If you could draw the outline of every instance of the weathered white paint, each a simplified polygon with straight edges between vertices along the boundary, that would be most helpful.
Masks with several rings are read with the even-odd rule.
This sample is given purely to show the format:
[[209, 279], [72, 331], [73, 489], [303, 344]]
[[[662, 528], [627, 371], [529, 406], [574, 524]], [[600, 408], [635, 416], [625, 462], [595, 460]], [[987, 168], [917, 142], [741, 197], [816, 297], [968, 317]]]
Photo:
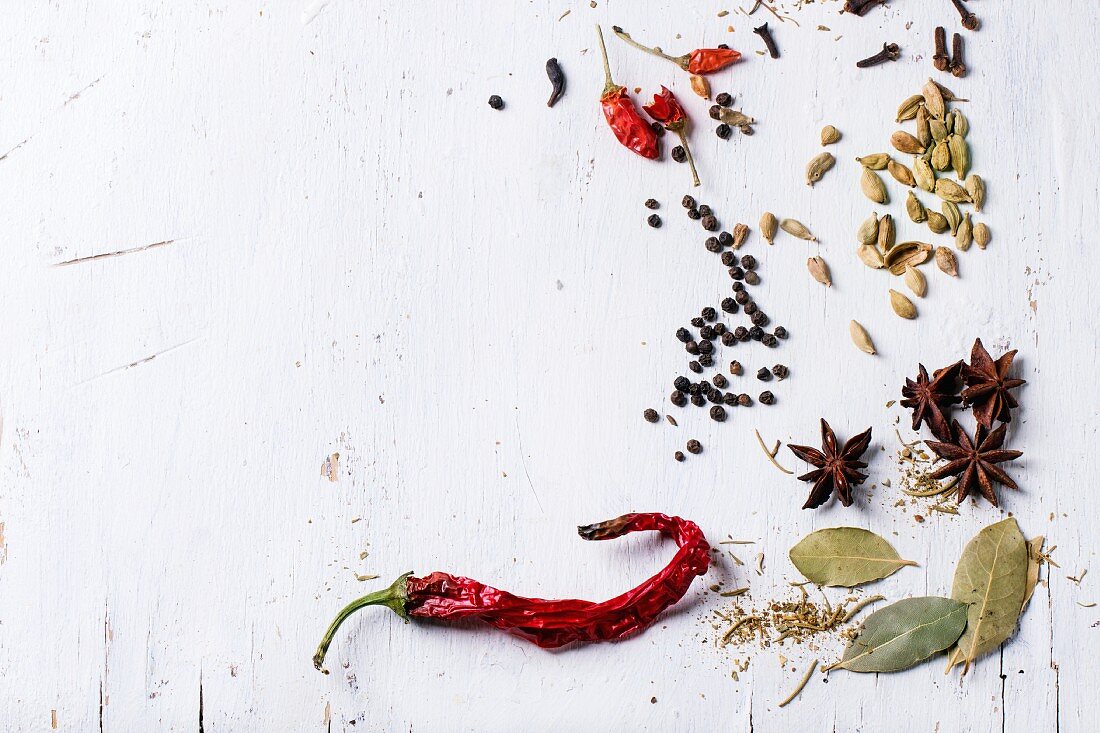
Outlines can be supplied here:
[[[1064, 578], [1095, 563], [1097, 413], [1095, 299], [1097, 185], [1095, 3], [972, 3], [984, 26], [966, 39], [971, 76], [948, 84], [969, 98], [975, 166], [988, 180], [992, 247], [962, 255], [958, 282], [934, 272], [917, 322], [899, 322], [885, 304], [886, 280], [854, 259], [853, 228], [872, 209], [857, 191], [854, 156], [886, 148], [895, 105], [928, 77], [932, 26], [958, 26], [948, 3], [896, 1], [862, 19], [837, 15], [838, 1], [795, 12], [800, 29], [764, 15], [715, 17], [723, 3], [392, 3], [214, 2], [18, 3], [0, 9], [5, 69], [0, 105], [0, 291], [4, 306], [0, 376], [0, 718], [8, 731], [71, 731], [198, 730], [215, 731], [270, 730], [829, 730], [1086, 730], [1095, 713], [1097, 611], [1075, 603], [1100, 600], [1093, 574], [1079, 588]], [[404, 625], [384, 611], [361, 614], [333, 646], [333, 676], [316, 674], [308, 661], [321, 630], [341, 603], [408, 569], [459, 571], [530, 595], [599, 597], [623, 590], [667, 561], [669, 546], [642, 538], [589, 546], [571, 528], [639, 508], [697, 517], [709, 535], [757, 539], [767, 558], [765, 576], [721, 566], [763, 601], [795, 577], [784, 551], [810, 529], [850, 522], [879, 531], [920, 563], [871, 588], [892, 598], [948, 591], [954, 560], [968, 536], [1003, 515], [982, 504], [918, 525], [883, 485], [851, 510], [799, 511], [805, 486], [767, 466], [752, 435], [809, 441], [822, 414], [844, 434], [873, 424], [878, 445], [892, 451], [898, 385], [920, 359], [933, 366], [963, 356], [974, 336], [1019, 347], [1024, 409], [1010, 439], [1027, 454], [1013, 470], [1024, 491], [1004, 498], [1027, 534], [1047, 534], [1063, 567], [1037, 594], [1017, 636], [960, 682], [935, 662], [898, 675], [816, 678], [794, 705], [776, 709], [812, 656], [799, 650], [784, 671], [773, 652], [758, 654], [736, 684], [700, 618], [718, 605], [700, 590], [648, 633], [628, 642], [547, 653], [493, 631]], [[760, 302], [793, 336], [776, 353], [749, 346], [735, 355], [751, 368], [781, 360], [793, 369], [774, 408], [739, 411], [723, 426], [686, 411], [677, 429], [642, 422], [642, 408], [660, 403], [685, 362], [671, 331], [727, 291], [729, 281], [678, 210], [688, 171], [631, 157], [613, 142], [594, 105], [602, 83], [592, 24], [619, 24], [672, 50], [729, 40], [748, 60], [714, 81], [761, 121], [755, 137], [720, 142], [703, 123], [693, 138], [705, 186], [698, 192], [726, 221], [755, 223], [765, 208], [803, 220], [821, 237], [819, 247], [785, 238], [767, 249], [755, 233], [745, 249], [762, 260]], [[610, 41], [617, 79], [652, 90], [663, 82], [689, 100], [685, 74]], [[824, 122], [842, 129], [838, 167], [811, 191], [801, 179]], [[888, 39], [904, 46], [902, 62], [857, 74], [852, 64]], [[570, 80], [566, 97], [550, 111], [543, 62], [559, 57]], [[856, 316], [872, 330], [881, 355], [870, 359], [848, 343], [847, 321]], [[784, 58], [760, 59], [751, 27], [769, 19]], [[836, 285], [828, 290], [810, 281], [803, 264], [812, 252], [828, 259]], [[665, 228], [650, 231], [640, 202], [652, 195], [664, 202]], [[706, 454], [678, 466], [670, 454], [690, 436], [704, 441]], [[873, 480], [898, 479], [887, 452], [872, 462]], [[58, 263], [170, 241], [161, 247], [57, 267]], [[335, 484], [318, 470], [331, 453], [341, 454]], [[927, 237], [894, 207], [903, 237]], [[484, 102], [498, 92], [509, 106], [496, 114]]]

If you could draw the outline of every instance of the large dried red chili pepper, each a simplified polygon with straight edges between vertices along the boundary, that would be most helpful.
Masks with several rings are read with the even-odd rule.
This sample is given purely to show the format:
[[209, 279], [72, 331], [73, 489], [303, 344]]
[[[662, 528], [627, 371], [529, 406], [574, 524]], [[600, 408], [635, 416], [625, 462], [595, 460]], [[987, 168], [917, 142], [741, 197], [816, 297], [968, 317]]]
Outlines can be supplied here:
[[683, 108], [670, 90], [662, 85], [660, 93], [655, 95], [652, 103], [648, 105], [643, 105], [643, 109], [655, 120], [660, 123], [668, 130], [678, 135], [687, 157], [695, 186], [700, 186], [700, 181], [688, 141], [686, 132], [687, 116]]
[[600, 101], [604, 116], [620, 143], [631, 150], [648, 159], [656, 159], [659, 155], [658, 141], [656, 134], [650, 125], [644, 121], [624, 87], [615, 84], [610, 73], [609, 62], [601, 28], [597, 25], [599, 39], [605, 74], [605, 85]]
[[585, 540], [613, 539], [637, 531], [655, 530], [675, 541], [680, 548], [670, 563], [655, 575], [633, 589], [601, 603], [582, 600], [550, 600], [520, 597], [467, 578], [436, 572], [424, 577], [413, 577], [410, 572], [402, 575], [388, 588], [362, 597], [341, 610], [327, 630], [313, 658], [315, 666], [320, 670], [335, 633], [344, 621], [359, 609], [373, 605], [386, 606], [408, 621], [408, 616], [446, 620], [473, 618], [526, 639], [544, 648], [555, 648], [574, 642], [588, 642], [620, 639], [644, 629], [664, 610], [683, 597], [695, 577], [705, 574], [709, 565], [710, 547], [699, 527], [693, 522], [659, 513], [640, 513], [577, 528], [580, 535]]
[[704, 75], [718, 71], [740, 60], [742, 55], [737, 51], [728, 48], [696, 49], [688, 54], [680, 56], [671, 56], [663, 52], [660, 47], [648, 47], [639, 43], [620, 27], [614, 25], [613, 30], [617, 36], [629, 44], [641, 50], [672, 62], [691, 74]]

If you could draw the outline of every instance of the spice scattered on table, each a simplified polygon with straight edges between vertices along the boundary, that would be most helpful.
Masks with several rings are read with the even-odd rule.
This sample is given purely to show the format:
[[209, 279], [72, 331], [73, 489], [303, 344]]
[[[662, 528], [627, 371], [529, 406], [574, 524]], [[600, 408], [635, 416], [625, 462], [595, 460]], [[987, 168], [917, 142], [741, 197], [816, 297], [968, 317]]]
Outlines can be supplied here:
[[738, 51], [725, 47], [702, 49], [697, 49], [681, 56], [671, 56], [665, 53], [658, 47], [648, 47], [636, 41], [620, 27], [614, 26], [613, 31], [621, 39], [630, 45], [652, 55], [670, 61], [689, 73], [696, 76], [709, 74], [720, 70], [740, 60], [741, 55]]
[[503, 99], [498, 95], [493, 94], [489, 98], [488, 103], [491, 108], [495, 110], [503, 109], [504, 105]]
[[644, 121], [627, 92], [626, 88], [615, 83], [611, 75], [606, 47], [601, 29], [597, 25], [597, 30], [605, 77], [605, 85], [600, 100], [601, 105], [606, 121], [621, 144], [645, 158], [656, 159], [659, 155], [657, 137], [652, 127]]
[[900, 55], [900, 47], [894, 43], [884, 43], [881, 51], [856, 63], [857, 68], [867, 68], [875, 66], [888, 61], [896, 61]]
[[565, 77], [557, 58], [550, 58], [545, 65], [547, 75], [552, 87], [552, 91], [547, 103], [547, 107], [553, 107], [563, 94], [565, 90]]
[[812, 509], [822, 506], [834, 492], [845, 507], [853, 504], [852, 486], [862, 484], [868, 476], [859, 470], [867, 467], [866, 463], [859, 460], [870, 444], [872, 428], [850, 438], [841, 449], [831, 427], [822, 417], [821, 422], [822, 450], [806, 446], [789, 444], [788, 448], [798, 457], [817, 468], [800, 476], [799, 480], [813, 482], [813, 487], [803, 509]]
[[753, 33], [757, 35], [762, 39], [771, 58], [776, 59], [780, 57], [779, 51], [767, 22], [753, 29]]
[[691, 170], [694, 185], [699, 187], [700, 181], [687, 138], [687, 126], [688, 118], [682, 106], [670, 90], [662, 85], [660, 93], [656, 94], [650, 104], [642, 106], [647, 114], [662, 125], [667, 130], [673, 132], [679, 137], [682, 144], [673, 150], [673, 158], [677, 158], [676, 151], [682, 149]]

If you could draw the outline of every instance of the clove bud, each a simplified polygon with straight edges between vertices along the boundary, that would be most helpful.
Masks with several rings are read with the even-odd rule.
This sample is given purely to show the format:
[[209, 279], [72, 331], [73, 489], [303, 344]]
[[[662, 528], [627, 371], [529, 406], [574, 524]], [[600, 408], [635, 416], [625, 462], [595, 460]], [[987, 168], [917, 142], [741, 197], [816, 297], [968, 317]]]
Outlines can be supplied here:
[[878, 65], [887, 61], [894, 61], [900, 56], [900, 48], [897, 44], [889, 43], [883, 43], [883, 49], [878, 53], [856, 63], [857, 68], [866, 68]]
[[949, 68], [952, 75], [956, 77], [964, 77], [967, 71], [963, 56], [963, 40], [961, 34], [953, 33], [953, 41], [952, 60]]
[[974, 31], [978, 30], [980, 26], [980, 22], [976, 15], [971, 12], [963, 5], [962, 0], [951, 0], [954, 6], [960, 14], [962, 26], [968, 30]]
[[944, 27], [940, 26], [935, 28], [935, 52], [933, 56], [933, 64], [936, 69], [940, 71], [947, 71], [949, 64], [949, 59], [946, 46], [946, 33]]

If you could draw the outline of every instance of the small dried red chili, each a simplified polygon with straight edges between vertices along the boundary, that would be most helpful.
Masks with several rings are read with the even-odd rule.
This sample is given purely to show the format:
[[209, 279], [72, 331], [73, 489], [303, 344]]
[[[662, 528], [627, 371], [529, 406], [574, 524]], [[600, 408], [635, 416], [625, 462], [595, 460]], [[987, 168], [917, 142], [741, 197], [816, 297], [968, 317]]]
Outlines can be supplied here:
[[634, 634], [651, 624], [660, 613], [683, 597], [695, 577], [703, 575], [709, 567], [710, 547], [701, 530], [694, 522], [657, 513], [640, 513], [577, 528], [580, 535], [585, 540], [613, 539], [633, 532], [654, 530], [674, 540], [679, 548], [671, 562], [655, 575], [633, 589], [602, 603], [573, 599], [553, 600], [520, 597], [467, 578], [436, 572], [424, 577], [413, 577], [410, 572], [400, 576], [389, 588], [364, 596], [345, 607], [329, 626], [313, 658], [316, 667], [321, 670], [329, 646], [342, 623], [360, 608], [373, 605], [385, 605], [407, 621], [409, 616], [447, 621], [472, 618], [519, 636], [544, 648], [556, 648], [570, 643], [615, 640]]
[[608, 124], [622, 145], [648, 159], [656, 159], [659, 155], [657, 136], [650, 125], [644, 121], [634, 105], [625, 88], [614, 83], [610, 74], [609, 62], [601, 28], [597, 24], [597, 28], [605, 73], [605, 87], [600, 99], [602, 109]]
[[613, 30], [617, 36], [629, 44], [648, 53], [675, 63], [683, 69], [694, 75], [706, 75], [720, 70], [740, 60], [742, 55], [737, 51], [727, 48], [697, 49], [687, 54], [680, 56], [671, 56], [667, 54], [659, 47], [648, 47], [639, 43], [620, 27], [614, 25]]
[[662, 85], [660, 93], [655, 95], [652, 103], [648, 105], [643, 105], [643, 109], [655, 120], [663, 125], [666, 129], [675, 133], [679, 136], [689, 164], [695, 186], [699, 186], [700, 182], [686, 134], [687, 116], [683, 108], [670, 90]]

